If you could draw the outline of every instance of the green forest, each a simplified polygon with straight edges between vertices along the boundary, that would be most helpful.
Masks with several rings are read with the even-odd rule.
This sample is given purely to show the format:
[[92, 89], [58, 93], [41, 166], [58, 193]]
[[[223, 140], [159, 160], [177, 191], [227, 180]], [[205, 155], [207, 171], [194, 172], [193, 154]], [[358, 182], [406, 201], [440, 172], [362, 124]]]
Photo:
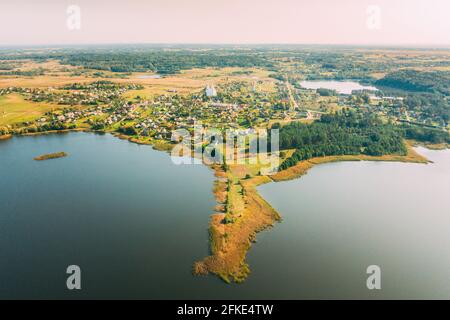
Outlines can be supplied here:
[[405, 155], [407, 150], [403, 140], [402, 132], [392, 124], [385, 124], [377, 117], [368, 113], [345, 110], [334, 114], [324, 115], [320, 120], [310, 124], [298, 123], [299, 122], [289, 124], [280, 128], [280, 150], [292, 149], [296, 149], [293, 155], [281, 164], [280, 169], [282, 170], [292, 166], [301, 161], [316, 157], [336, 155], [354, 155], [363, 154], [377, 156], [388, 154], [398, 154]]
[[437, 129], [420, 127], [411, 125], [406, 125], [402, 127], [404, 134], [404, 138], [411, 139], [422, 142], [435, 144], [446, 143], [450, 143], [450, 134], [446, 131]]
[[173, 74], [185, 70], [194, 68], [213, 67], [271, 67], [272, 63], [267, 60], [251, 54], [243, 52], [236, 52], [232, 54], [220, 51], [215, 52], [169, 51], [151, 51], [147, 52], [130, 52], [108, 53], [98, 53], [92, 52], [71, 54], [67, 55], [62, 59], [63, 63], [69, 64], [75, 66], [82, 66], [86, 68], [116, 72], [156, 72], [160, 74]]
[[415, 70], [401, 70], [396, 72], [390, 73], [383, 78], [375, 82], [376, 85], [394, 88], [408, 91], [417, 92], [436, 93], [444, 95], [450, 95], [450, 72], [441, 72], [437, 71], [433, 72], [423, 72]]
[[450, 96], [450, 72], [437, 71], [429, 72], [425, 72], [414, 70], [401, 70], [396, 72], [390, 73], [383, 78], [375, 82], [375, 85], [380, 86], [385, 94], [405, 96], [404, 105], [410, 110], [419, 111], [423, 112], [430, 117], [439, 117], [447, 123], [450, 119], [450, 102], [448, 97]]
[[450, 143], [450, 137], [449, 132], [437, 129], [420, 127], [407, 124], [400, 126], [389, 123], [384, 123], [375, 115], [365, 112], [346, 109], [337, 113], [323, 115], [320, 120], [309, 124], [294, 122], [284, 126], [276, 124], [272, 128], [280, 128], [280, 150], [296, 149], [293, 155], [281, 164], [280, 169], [283, 170], [292, 166], [301, 161], [316, 157], [339, 155], [354, 155], [363, 154], [373, 156], [379, 156], [389, 154], [405, 155], [407, 151], [403, 139], [411, 139], [421, 142], [437, 144], [442, 143]]

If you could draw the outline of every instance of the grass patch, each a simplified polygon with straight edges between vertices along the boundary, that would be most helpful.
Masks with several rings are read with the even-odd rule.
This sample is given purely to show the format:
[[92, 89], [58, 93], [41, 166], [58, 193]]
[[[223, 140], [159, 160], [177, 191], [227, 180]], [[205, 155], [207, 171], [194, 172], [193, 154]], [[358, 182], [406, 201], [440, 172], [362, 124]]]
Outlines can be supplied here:
[[0, 126], [10, 125], [11, 124], [18, 123], [35, 120], [41, 116], [45, 113], [49, 111], [60, 108], [62, 107], [46, 103], [37, 103], [28, 101], [24, 99], [21, 95], [17, 94], [10, 94], [5, 96], [0, 97]]

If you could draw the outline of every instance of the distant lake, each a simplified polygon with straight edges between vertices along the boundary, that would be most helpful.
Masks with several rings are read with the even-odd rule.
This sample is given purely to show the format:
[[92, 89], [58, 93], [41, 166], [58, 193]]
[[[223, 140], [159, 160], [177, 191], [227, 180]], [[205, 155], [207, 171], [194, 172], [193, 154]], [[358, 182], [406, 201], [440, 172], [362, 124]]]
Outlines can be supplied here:
[[353, 81], [301, 81], [301, 86], [307, 89], [317, 89], [321, 88], [335, 90], [341, 94], [351, 94], [353, 90], [378, 90], [377, 88], [370, 86], [365, 86]]
[[161, 77], [161, 75], [154, 74], [152, 75], [141, 75], [136, 78], [140, 79], [160, 79]]
[[[398, 163], [357, 162], [326, 164], [314, 168], [302, 179], [260, 186], [261, 194], [283, 215], [283, 222], [257, 235], [257, 243], [249, 250], [248, 259], [252, 272], [245, 283], [228, 285], [214, 276], [191, 276], [192, 263], [208, 255], [208, 225], [215, 203], [212, 191], [214, 173], [204, 166], [175, 166], [167, 154], [111, 136], [86, 133], [65, 134], [15, 138], [0, 142], [0, 298], [100, 298], [253, 299], [348, 298], [407, 298], [411, 297], [450, 298], [450, 210], [448, 200], [450, 185], [450, 151], [419, 150], [436, 163], [427, 165]], [[365, 268], [371, 264], [378, 264], [382, 269], [382, 292], [367, 292]], [[82, 272], [82, 291], [66, 290], [66, 267], [73, 264], [80, 265]], [[32, 160], [34, 156], [59, 151], [67, 152], [69, 157], [40, 162]]]

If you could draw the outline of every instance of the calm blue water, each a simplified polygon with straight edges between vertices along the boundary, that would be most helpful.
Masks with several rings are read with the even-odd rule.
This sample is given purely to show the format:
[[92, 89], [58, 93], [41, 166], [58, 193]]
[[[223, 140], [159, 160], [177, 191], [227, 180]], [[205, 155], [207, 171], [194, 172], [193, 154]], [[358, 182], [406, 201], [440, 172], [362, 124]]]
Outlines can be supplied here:
[[[379, 162], [346, 162], [326, 164], [315, 167], [305, 176], [297, 180], [261, 186], [260, 193], [283, 215], [284, 221], [269, 232], [261, 234], [257, 245], [250, 254], [256, 258], [264, 252], [268, 263], [262, 265], [266, 276], [273, 272], [269, 260], [278, 262], [276, 272], [281, 273], [279, 285], [286, 287], [285, 297], [321, 298], [423, 298], [450, 299], [450, 151], [432, 151], [420, 148], [420, 152], [436, 163], [426, 165]], [[366, 270], [369, 265], [378, 265], [381, 269], [381, 291], [369, 291], [366, 287]]]
[[[187, 286], [198, 284], [190, 274], [192, 263], [208, 254], [207, 231], [209, 216], [215, 203], [211, 190], [214, 174], [204, 166], [181, 167], [173, 165], [167, 154], [109, 136], [83, 133], [72, 134], [14, 138], [0, 143], [0, 297], [49, 297], [53, 298], [88, 297], [159, 297], [182, 296]], [[80, 265], [82, 272], [82, 291], [76, 293], [68, 292], [65, 287], [66, 267], [71, 264]], [[39, 162], [32, 160], [36, 155], [65, 150], [70, 155], [66, 158]]]
[[[196, 277], [191, 275], [192, 263], [208, 254], [208, 224], [215, 202], [211, 191], [214, 178], [212, 172], [204, 166], [174, 166], [166, 153], [160, 152], [106, 135], [71, 133], [72, 134], [14, 138], [0, 143], [0, 298], [135, 298], [218, 299], [222, 298], [291, 299], [307, 298], [450, 297], [450, 209], [447, 201], [450, 177], [450, 151], [437, 152], [421, 150], [436, 163], [428, 165], [385, 163], [340, 163], [318, 166], [300, 180], [261, 186], [261, 193], [283, 216], [283, 222], [257, 236], [258, 241], [249, 252], [248, 259], [252, 272], [247, 281], [239, 285], [228, 285], [214, 276]], [[382, 291], [374, 293], [365, 289], [365, 268], [370, 264], [379, 264], [382, 269]], [[82, 272], [82, 291], [66, 290], [66, 267], [73, 264], [80, 265]], [[34, 156], [57, 151], [69, 152], [69, 157], [41, 162], [33, 161]]]

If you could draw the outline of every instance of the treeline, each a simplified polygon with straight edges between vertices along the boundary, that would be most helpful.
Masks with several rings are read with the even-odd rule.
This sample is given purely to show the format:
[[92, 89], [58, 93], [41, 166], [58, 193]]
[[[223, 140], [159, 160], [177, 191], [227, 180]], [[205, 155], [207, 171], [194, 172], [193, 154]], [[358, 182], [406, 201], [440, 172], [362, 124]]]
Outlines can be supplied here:
[[110, 81], [102, 80], [90, 83], [74, 83], [63, 86], [61, 89], [68, 90], [81, 90], [100, 89], [113, 89], [118, 88], [121, 86], [118, 84]]
[[404, 101], [409, 110], [418, 110], [424, 112], [427, 116], [432, 117], [440, 117], [444, 122], [448, 123], [450, 119], [450, 102], [449, 98], [441, 94], [435, 93], [409, 93], [406, 97]]
[[0, 72], [0, 76], [38, 76], [43, 75], [45, 74], [45, 70], [40, 68], [38, 69], [23, 71], [19, 70], [13, 71], [4, 71]]
[[427, 117], [434, 118], [441, 118], [446, 124], [450, 119], [450, 72], [435, 71], [431, 72], [423, 72], [415, 70], [401, 70], [387, 75], [382, 79], [378, 80], [374, 84], [383, 87], [382, 92], [387, 95], [397, 95], [405, 97], [404, 104], [409, 110], [423, 112]]
[[386, 154], [406, 154], [407, 150], [403, 140], [402, 132], [395, 126], [391, 124], [383, 124], [380, 119], [373, 115], [367, 113], [345, 110], [335, 114], [323, 115], [321, 120], [308, 124], [295, 122], [280, 128], [280, 150], [292, 149], [296, 149], [292, 156], [286, 160], [281, 164], [280, 169], [283, 170], [296, 164], [300, 161], [306, 160], [315, 157], [319, 157], [337, 155], [353, 155], [364, 154], [374, 156], [378, 156]]
[[127, 135], [132, 136], [137, 134], [138, 132], [136, 130], [133, 125], [126, 125], [119, 127], [117, 130], [117, 132]]
[[14, 65], [0, 62], [0, 70], [6, 70], [6, 71], [10, 70], [14, 70], [15, 68], [15, 66]]
[[0, 127], [0, 136], [12, 133], [10, 129], [11, 128], [4, 126], [6, 127]]
[[0, 50], [0, 61], [24, 60], [29, 59], [39, 62], [51, 60], [59, 60], [63, 64], [83, 67], [89, 69], [122, 73], [137, 72], [156, 72], [160, 74], [174, 74], [184, 70], [195, 68], [216, 67], [261, 67], [272, 69], [276, 63], [268, 53], [268, 49], [249, 47], [245, 49], [232, 46], [182, 46], [150, 46], [143, 45], [139, 46], [110, 46], [67, 48], [61, 48], [42, 53], [30, 52], [18, 50], [7, 53]]
[[90, 90], [94, 89], [99, 90], [105, 90], [118, 89], [123, 88], [129, 90], [136, 90], [143, 89], [143, 86], [138, 84], [121, 84], [110, 81], [104, 80], [94, 82], [90, 83], [74, 83], [63, 86], [61, 89], [68, 90]]
[[425, 72], [414, 70], [402, 70], [390, 73], [383, 78], [375, 82], [376, 85], [389, 87], [402, 90], [416, 92], [439, 93], [447, 96], [450, 95], [450, 72], [439, 71], [429, 72]]
[[324, 88], [320, 88], [316, 90], [319, 95], [322, 96], [336, 96], [338, 95], [336, 90], [328, 89]]
[[9, 127], [11, 126], [4, 127], [0, 127], [0, 135], [11, 134], [20, 134], [35, 133], [53, 131], [58, 131], [74, 129], [76, 128], [76, 125], [72, 123], [70, 124], [63, 123], [59, 121], [55, 121], [43, 124], [38, 126], [34, 125], [29, 125], [29, 123], [21, 123], [15, 124], [15, 127]]
[[423, 142], [435, 144], [446, 143], [450, 143], [450, 134], [446, 131], [437, 129], [420, 127], [408, 125], [402, 126], [404, 133], [405, 138]]
[[224, 52], [219, 50], [205, 51], [179, 50], [180, 51], [151, 50], [149, 51], [139, 52], [119, 51], [103, 53], [104, 52], [88, 52], [64, 55], [62, 62], [68, 64], [75, 66], [82, 66], [86, 68], [116, 72], [156, 72], [160, 74], [174, 74], [184, 70], [195, 68], [214, 67], [269, 67], [273, 64], [264, 57], [242, 51], [232, 52]]

